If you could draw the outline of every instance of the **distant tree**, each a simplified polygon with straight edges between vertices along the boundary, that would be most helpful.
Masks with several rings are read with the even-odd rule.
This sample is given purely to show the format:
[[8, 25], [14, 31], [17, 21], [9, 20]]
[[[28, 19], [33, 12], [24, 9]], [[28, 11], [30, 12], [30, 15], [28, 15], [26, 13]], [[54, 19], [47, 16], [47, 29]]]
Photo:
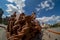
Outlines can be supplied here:
[[7, 25], [9, 17], [6, 16], [6, 18], [3, 18], [2, 21], [3, 24]]
[[0, 23], [2, 23], [2, 16], [4, 12], [1, 7], [0, 10]]
[[50, 26], [51, 27], [60, 27], [60, 22], [56, 23]]

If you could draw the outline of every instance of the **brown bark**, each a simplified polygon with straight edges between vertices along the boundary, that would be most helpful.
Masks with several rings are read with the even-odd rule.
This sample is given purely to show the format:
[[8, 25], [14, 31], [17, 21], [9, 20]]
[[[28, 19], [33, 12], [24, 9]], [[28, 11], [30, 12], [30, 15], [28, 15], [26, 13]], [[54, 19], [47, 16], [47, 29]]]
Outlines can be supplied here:
[[[7, 29], [8, 31], [7, 30], [8, 37], [7, 35], [8, 40], [33, 40], [33, 39], [36, 35], [37, 34], [41, 31], [41, 27], [38, 22], [35, 22], [35, 17], [36, 19], [35, 14], [34, 12], [31, 16], [26, 16], [24, 13], [20, 14], [19, 18], [17, 20], [15, 19], [16, 17], [16, 13], [14, 13], [11, 17], [9, 21], [7, 22], [9, 22], [8, 25]], [[13, 32], [13, 33], [12, 34], [12, 32]]]

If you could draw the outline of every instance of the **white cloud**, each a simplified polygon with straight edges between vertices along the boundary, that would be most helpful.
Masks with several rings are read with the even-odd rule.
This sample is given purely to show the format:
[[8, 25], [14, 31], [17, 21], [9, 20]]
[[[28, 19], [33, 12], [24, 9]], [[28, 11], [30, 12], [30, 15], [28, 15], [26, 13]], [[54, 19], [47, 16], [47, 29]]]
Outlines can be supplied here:
[[38, 17], [40, 12], [44, 10], [46, 11], [51, 10], [53, 9], [55, 5], [53, 1], [51, 0], [45, 0], [43, 1], [39, 4], [38, 4], [36, 8], [35, 8], [37, 12], [37, 17]]
[[58, 16], [52, 15], [51, 17], [47, 17], [37, 18], [35, 19], [41, 22], [45, 22], [43, 23], [51, 21], [57, 22], [60, 21], [60, 16]]
[[2, 17], [3, 18], [7, 17], [3, 14]]
[[23, 8], [24, 6], [25, 8], [25, 0], [7, 0], [8, 2], [15, 3], [16, 6], [15, 6], [12, 4], [6, 4], [6, 5], [8, 8], [6, 11], [11, 14], [15, 12], [20, 13], [25, 12]]
[[10, 17], [12, 15], [7, 15], [7, 17]]
[[60, 20], [57, 20], [57, 22], [60, 22]]
[[4, 15], [3, 13], [2, 18], [10, 17], [12, 15]]
[[40, 8], [36, 8], [37, 11], [40, 11]]
[[[54, 3], [52, 0], [44, 0], [46, 1], [42, 1], [39, 5], [38, 3], [38, 8], [39, 6], [40, 10], [45, 9], [47, 11], [53, 9], [55, 4]], [[36, 8], [36, 10], [37, 10], [37, 9]]]
[[50, 4], [48, 4], [48, 1], [43, 1], [45, 2], [41, 2], [41, 5], [42, 9], [50, 6]]
[[13, 0], [6, 0], [9, 2], [13, 3]]
[[16, 11], [17, 12], [18, 11], [17, 7], [11, 4], [8, 5], [7, 3], [7, 5], [8, 9], [6, 11], [11, 14], [15, 12]]

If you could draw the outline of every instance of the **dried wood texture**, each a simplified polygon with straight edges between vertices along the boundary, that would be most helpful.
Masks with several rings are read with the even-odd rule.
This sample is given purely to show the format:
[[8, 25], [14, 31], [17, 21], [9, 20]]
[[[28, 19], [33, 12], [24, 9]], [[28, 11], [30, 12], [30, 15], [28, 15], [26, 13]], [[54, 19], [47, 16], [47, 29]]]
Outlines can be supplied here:
[[38, 21], [35, 20], [36, 17], [34, 12], [32, 13], [33, 14], [28, 16], [23, 13], [21, 14], [20, 15], [18, 19], [16, 19], [16, 12], [12, 15], [11, 16], [8, 21], [7, 32], [7, 39], [10, 40], [34, 40], [34, 39], [36, 36], [37, 35], [41, 32], [41, 26], [40, 26]]

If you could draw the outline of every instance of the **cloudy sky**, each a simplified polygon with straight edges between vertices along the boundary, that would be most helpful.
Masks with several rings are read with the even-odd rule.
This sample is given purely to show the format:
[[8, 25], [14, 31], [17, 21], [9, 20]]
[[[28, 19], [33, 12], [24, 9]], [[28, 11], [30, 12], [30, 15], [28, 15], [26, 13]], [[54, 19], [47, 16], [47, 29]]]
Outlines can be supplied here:
[[9, 16], [15, 12], [16, 10], [17, 14], [24, 12], [26, 15], [31, 15], [33, 11], [36, 12], [36, 16], [37, 18], [36, 19], [42, 22], [48, 23], [51, 24], [56, 22], [60, 22], [60, 0], [1, 0], [0, 3], [0, 9], [1, 7], [4, 11], [3, 17], [8, 16]]

